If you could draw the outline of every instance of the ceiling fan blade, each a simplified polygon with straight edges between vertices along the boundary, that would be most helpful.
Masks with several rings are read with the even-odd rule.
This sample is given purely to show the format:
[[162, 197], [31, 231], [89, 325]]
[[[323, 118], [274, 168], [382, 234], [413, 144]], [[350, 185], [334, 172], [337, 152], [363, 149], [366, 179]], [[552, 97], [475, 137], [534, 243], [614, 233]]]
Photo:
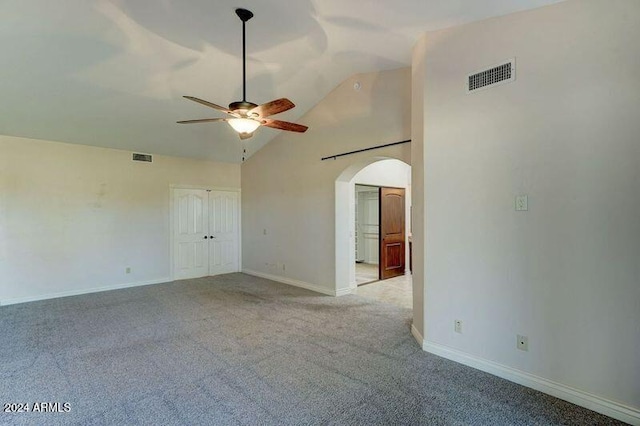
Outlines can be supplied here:
[[250, 116], [256, 114], [262, 118], [277, 114], [288, 110], [296, 106], [289, 100], [285, 98], [274, 100], [258, 106], [249, 111], [248, 114]]
[[237, 114], [227, 108], [218, 105], [205, 100], [190, 96], [182, 96], [185, 98], [201, 104], [209, 107], [226, 113], [234, 116], [238, 116]]
[[225, 118], [212, 118], [210, 119], [199, 119], [189, 120], [177, 121], [178, 124], [188, 124], [195, 123], [214, 122], [227, 121], [227, 119]]
[[245, 140], [251, 138], [253, 135], [253, 133], [240, 133], [238, 134], [241, 140]]
[[308, 128], [307, 126], [285, 121], [269, 119], [263, 120], [263, 125], [269, 127], [282, 130], [297, 132], [304, 133]]

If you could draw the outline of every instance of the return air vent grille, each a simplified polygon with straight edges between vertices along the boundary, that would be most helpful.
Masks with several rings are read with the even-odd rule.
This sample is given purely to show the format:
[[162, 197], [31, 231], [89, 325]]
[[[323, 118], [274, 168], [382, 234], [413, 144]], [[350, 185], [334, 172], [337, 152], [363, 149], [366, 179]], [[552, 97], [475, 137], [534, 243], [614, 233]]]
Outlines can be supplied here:
[[467, 87], [467, 91], [468, 93], [482, 89], [510, 82], [515, 79], [515, 58], [499, 65], [493, 66], [491, 68], [482, 70], [469, 75], [468, 74]]
[[152, 162], [152, 155], [147, 154], [133, 153], [132, 156], [132, 160], [135, 161], [148, 162]]

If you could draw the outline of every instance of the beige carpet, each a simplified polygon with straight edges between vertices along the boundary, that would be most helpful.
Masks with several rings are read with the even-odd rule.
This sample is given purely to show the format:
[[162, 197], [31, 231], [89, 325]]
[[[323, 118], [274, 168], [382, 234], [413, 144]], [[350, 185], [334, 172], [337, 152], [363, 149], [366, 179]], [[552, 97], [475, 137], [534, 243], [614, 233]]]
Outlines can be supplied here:
[[336, 298], [241, 274], [220, 276], [0, 307], [0, 393], [3, 403], [57, 402], [63, 410], [67, 402], [69, 412], [44, 412], [0, 413], [0, 424], [37, 425], [470, 425], [577, 425], [620, 424], [611, 419], [538, 392], [422, 351], [410, 333], [411, 310], [353, 294]]

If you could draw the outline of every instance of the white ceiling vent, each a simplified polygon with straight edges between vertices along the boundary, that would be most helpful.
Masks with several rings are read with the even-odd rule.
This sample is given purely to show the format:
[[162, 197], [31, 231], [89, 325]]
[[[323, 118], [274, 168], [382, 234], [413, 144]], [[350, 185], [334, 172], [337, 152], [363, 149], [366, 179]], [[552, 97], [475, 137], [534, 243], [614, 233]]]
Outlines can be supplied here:
[[135, 161], [148, 162], [152, 162], [152, 155], [146, 154], [137, 153], [133, 153], [132, 156], [132, 160]]
[[515, 58], [494, 66], [481, 70], [468, 75], [467, 82], [467, 93], [473, 92], [490, 87], [511, 82], [515, 80]]

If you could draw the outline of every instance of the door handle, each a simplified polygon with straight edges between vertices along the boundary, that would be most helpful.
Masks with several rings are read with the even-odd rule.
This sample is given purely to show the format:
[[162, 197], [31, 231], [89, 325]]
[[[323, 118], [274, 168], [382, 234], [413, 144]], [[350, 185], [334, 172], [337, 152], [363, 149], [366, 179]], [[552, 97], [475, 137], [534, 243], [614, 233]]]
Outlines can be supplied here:
[[214, 236], [210, 236], [211, 240], [212, 239], [216, 238]]
[[204, 239], [208, 239], [208, 237], [206, 236], [204, 236]]

